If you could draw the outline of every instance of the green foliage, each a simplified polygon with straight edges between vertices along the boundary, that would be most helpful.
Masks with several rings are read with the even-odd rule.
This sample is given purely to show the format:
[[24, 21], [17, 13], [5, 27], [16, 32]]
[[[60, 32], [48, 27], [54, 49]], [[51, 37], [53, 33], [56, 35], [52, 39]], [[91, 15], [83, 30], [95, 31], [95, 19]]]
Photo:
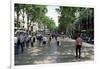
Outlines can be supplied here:
[[[27, 16], [27, 20], [28, 28], [31, 24], [32, 23], [37, 22], [40, 26], [41, 24], [42, 23], [45, 27], [46, 25], [49, 30], [53, 30], [55, 28], [55, 24], [54, 20], [50, 18], [45, 15], [48, 11], [46, 5], [39, 5], [25, 4], [15, 4], [15, 11], [17, 14], [17, 20], [19, 23], [19, 15], [22, 14], [23, 18], [23, 22], [24, 20], [24, 14], [25, 12]], [[30, 24], [29, 22], [30, 19]]]
[[[89, 16], [92, 17], [94, 16], [93, 9], [94, 8], [90, 8], [76, 7], [69, 7], [61, 6], [59, 7], [61, 8], [57, 9], [56, 10], [60, 16], [59, 17], [59, 24], [60, 22], [58, 30], [59, 29], [62, 33], [62, 31], [65, 32], [66, 32], [67, 28], [70, 24], [73, 24], [76, 19], [75, 14], [77, 11], [79, 13], [79, 17], [77, 17], [81, 20], [87, 20]], [[81, 22], [80, 20], [79, 22]]]
[[66, 28], [70, 25], [69, 24], [74, 22], [75, 18], [75, 13], [77, 9], [78, 8], [72, 7], [67, 7], [61, 6], [58, 10], [57, 8], [57, 12], [60, 14], [59, 21], [60, 25], [59, 23], [59, 30], [62, 32], [66, 32]]
[[21, 5], [17, 4], [15, 4], [15, 6], [14, 10], [16, 13], [17, 14], [17, 18], [15, 23], [17, 27], [20, 27], [19, 18], [21, 11], [20, 13]]
[[45, 25], [43, 26], [47, 26], [47, 27], [50, 31], [54, 30], [56, 26], [55, 27], [55, 23], [54, 20], [50, 18], [47, 16], [43, 16], [41, 20], [41, 22]]

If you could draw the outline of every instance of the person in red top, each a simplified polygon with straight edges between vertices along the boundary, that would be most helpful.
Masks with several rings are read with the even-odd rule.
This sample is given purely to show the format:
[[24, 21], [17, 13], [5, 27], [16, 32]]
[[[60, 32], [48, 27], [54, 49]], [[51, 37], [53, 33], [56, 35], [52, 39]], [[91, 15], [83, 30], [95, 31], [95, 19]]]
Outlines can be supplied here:
[[[80, 34], [78, 34], [78, 37], [76, 39], [76, 59], [77, 57], [80, 58], [81, 57], [81, 53], [82, 41], [83, 41], [81, 37], [80, 38]], [[78, 55], [78, 53], [79, 53], [79, 54]]]

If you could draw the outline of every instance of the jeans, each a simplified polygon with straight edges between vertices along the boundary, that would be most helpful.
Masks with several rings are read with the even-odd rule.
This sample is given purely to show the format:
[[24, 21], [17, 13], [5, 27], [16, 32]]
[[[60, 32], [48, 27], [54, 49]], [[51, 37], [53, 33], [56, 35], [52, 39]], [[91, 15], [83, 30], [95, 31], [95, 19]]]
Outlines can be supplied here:
[[[81, 45], [77, 45], [76, 48], [76, 57], [79, 57], [80, 59], [81, 55]], [[78, 55], [78, 53], [79, 53], [79, 54]]]
[[59, 46], [59, 41], [57, 41], [57, 46]]
[[24, 42], [22, 42], [21, 45], [21, 51], [23, 54], [24, 48]]
[[15, 55], [19, 54], [19, 46], [16, 42], [14, 48], [15, 46]]

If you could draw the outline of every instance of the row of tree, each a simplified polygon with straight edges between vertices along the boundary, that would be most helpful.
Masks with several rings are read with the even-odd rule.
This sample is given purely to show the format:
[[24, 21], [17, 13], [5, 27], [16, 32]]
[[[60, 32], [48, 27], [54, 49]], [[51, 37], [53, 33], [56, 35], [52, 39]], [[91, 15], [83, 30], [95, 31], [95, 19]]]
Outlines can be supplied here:
[[55, 28], [55, 24], [54, 20], [45, 15], [48, 11], [47, 6], [45, 5], [39, 5], [25, 4], [15, 4], [15, 5], [14, 9], [17, 16], [16, 19], [16, 23], [15, 21], [16, 27], [18, 27], [19, 29], [20, 25], [20, 21], [19, 16], [22, 15], [23, 21], [24, 24], [25, 22], [25, 13], [27, 17], [27, 21], [28, 29], [30, 27], [32, 23], [37, 22], [40, 27], [42, 23], [45, 29], [46, 26], [49, 30], [53, 30]]
[[[57, 8], [56, 10], [59, 14], [60, 15], [59, 18], [59, 27], [58, 28], [60, 32], [66, 32], [70, 26], [70, 28], [74, 28], [73, 27], [74, 22], [75, 24], [75, 20], [79, 20], [79, 22], [83, 22], [81, 21], [84, 20], [86, 21], [88, 18], [94, 17], [94, 10], [91, 8], [77, 7], [70, 7], [60, 6], [58, 10]], [[91, 17], [89, 17], [89, 16], [90, 16]], [[71, 26], [72, 24], [72, 27]]]

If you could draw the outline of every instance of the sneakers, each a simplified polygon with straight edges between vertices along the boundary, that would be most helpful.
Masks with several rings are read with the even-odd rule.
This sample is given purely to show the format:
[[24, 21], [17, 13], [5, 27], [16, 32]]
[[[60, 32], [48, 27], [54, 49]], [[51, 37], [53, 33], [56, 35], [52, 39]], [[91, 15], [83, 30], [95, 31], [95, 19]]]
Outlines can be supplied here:
[[82, 57], [80, 56], [75, 56], [75, 57], [80, 59]]
[[79, 60], [81, 57], [82, 56], [79, 56]]

